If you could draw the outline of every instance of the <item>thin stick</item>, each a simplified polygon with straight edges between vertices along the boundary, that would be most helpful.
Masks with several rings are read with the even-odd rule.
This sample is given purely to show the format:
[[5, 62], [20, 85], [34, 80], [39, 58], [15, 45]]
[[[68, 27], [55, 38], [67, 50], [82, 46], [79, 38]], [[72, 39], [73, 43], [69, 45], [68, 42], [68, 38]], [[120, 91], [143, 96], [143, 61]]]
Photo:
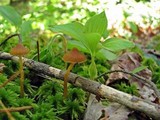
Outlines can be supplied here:
[[37, 40], [36, 44], [37, 42], [37, 50], [38, 58], [38, 62], [40, 62], [40, 54], [39, 45], [39, 41]]
[[102, 74], [95, 79], [96, 80], [103, 76], [107, 74], [109, 74], [117, 72], [121, 72], [126, 74], [130, 74], [129, 75], [138, 79], [149, 84], [154, 91], [157, 96], [159, 99], [160, 101], [160, 93], [155, 84], [150, 80], [145, 79], [145, 78], [138, 75], [134, 74], [133, 73], [121, 70], [116, 70], [112, 71], [109, 71]]
[[4, 111], [4, 113], [5, 111], [7, 115], [10, 120], [15, 120], [13, 116], [11, 114], [9, 110], [8, 112], [8, 110], [5, 106], [1, 100], [0, 99], [0, 104], [2, 107]]
[[15, 79], [19, 74], [21, 72], [18, 71], [15, 73], [7, 80], [1, 85], [0, 84], [0, 88], [4, 87], [5, 86], [11, 81]]
[[11, 38], [15, 36], [19, 36], [20, 35], [16, 33], [16, 34], [11, 35], [9, 36], [0, 43], [0, 47], [1, 46]]
[[[25, 110], [32, 109], [34, 107], [30, 106], [24, 106], [22, 107], [15, 107], [7, 108], [6, 107], [7, 111], [12, 112], [19, 112]], [[0, 113], [5, 112], [5, 109], [0, 109]]]

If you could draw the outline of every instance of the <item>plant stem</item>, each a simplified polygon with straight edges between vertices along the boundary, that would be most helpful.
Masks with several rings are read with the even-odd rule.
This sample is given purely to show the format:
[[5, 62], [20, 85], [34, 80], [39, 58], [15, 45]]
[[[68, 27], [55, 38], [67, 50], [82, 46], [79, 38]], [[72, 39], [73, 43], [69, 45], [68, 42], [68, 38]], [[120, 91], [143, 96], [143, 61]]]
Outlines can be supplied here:
[[5, 111], [7, 115], [10, 120], [16, 120], [14, 118], [5, 106], [1, 100], [0, 99], [0, 104], [4, 110], [4, 113]]
[[63, 35], [61, 34], [57, 34], [51, 39], [53, 40], [57, 39], [55, 38], [59, 36], [62, 38], [63, 42], [62, 43], [65, 54], [67, 51], [67, 41]]
[[11, 81], [15, 79], [19, 74], [21, 72], [18, 71], [11, 76], [10, 77], [9, 79], [5, 81], [1, 86], [0, 84], [0, 88], [4, 87], [6, 85]]
[[40, 54], [39, 45], [39, 41], [37, 39], [37, 50], [38, 58], [38, 62], [40, 62]]
[[20, 45], [22, 43], [22, 39], [20, 34], [18, 34], [19, 41]]
[[1, 46], [11, 38], [15, 36], [19, 36], [20, 35], [16, 33], [16, 34], [11, 35], [9, 36], [4, 40], [0, 43], [0, 47]]
[[[7, 111], [12, 112], [19, 112], [25, 110], [32, 109], [34, 107], [30, 106], [24, 106], [20, 107], [16, 107], [6, 108]], [[5, 112], [5, 109], [0, 109], [0, 113]]]
[[19, 58], [19, 62], [20, 66], [19, 70], [20, 74], [20, 96], [23, 97], [24, 97], [24, 76], [23, 65], [22, 56], [20, 54]]
[[68, 97], [67, 96], [67, 91], [68, 91], [67, 87], [67, 83], [69, 74], [72, 69], [74, 65], [74, 63], [71, 63], [68, 68], [64, 76], [64, 98]]
[[97, 76], [97, 70], [94, 58], [94, 56], [92, 56], [91, 59], [91, 63], [88, 70], [89, 70], [89, 73], [90, 79], [94, 80]]

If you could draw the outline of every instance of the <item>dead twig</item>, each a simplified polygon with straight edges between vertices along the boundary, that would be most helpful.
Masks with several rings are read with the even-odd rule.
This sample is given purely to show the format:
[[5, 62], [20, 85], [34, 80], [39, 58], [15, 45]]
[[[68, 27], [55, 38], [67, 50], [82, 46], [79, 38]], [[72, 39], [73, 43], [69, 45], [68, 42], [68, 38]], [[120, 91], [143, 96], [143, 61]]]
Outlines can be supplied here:
[[145, 78], [140, 76], [133, 73], [122, 70], [116, 70], [112, 71], [109, 71], [102, 74], [95, 79], [96, 80], [101, 77], [106, 76], [104, 75], [109, 74], [117, 72], [121, 72], [127, 74], [128, 74], [133, 77], [134, 77], [143, 82], [145, 82], [150, 85], [151, 89], [152, 88], [159, 99], [160, 101], [160, 93], [155, 84], [150, 80], [145, 79]]

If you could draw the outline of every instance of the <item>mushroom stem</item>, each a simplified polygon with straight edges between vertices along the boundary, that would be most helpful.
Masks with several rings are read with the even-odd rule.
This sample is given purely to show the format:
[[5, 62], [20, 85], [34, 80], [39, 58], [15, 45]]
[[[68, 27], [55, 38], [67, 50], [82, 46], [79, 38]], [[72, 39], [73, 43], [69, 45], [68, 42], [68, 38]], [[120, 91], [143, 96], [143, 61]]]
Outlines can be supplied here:
[[19, 62], [20, 66], [19, 70], [20, 74], [20, 96], [23, 97], [24, 97], [24, 76], [23, 65], [22, 56], [20, 54], [19, 58]]
[[67, 83], [69, 74], [73, 67], [75, 63], [71, 63], [68, 68], [64, 76], [64, 95], [63, 93], [64, 97], [65, 99], [67, 96], [68, 89], [67, 88]]

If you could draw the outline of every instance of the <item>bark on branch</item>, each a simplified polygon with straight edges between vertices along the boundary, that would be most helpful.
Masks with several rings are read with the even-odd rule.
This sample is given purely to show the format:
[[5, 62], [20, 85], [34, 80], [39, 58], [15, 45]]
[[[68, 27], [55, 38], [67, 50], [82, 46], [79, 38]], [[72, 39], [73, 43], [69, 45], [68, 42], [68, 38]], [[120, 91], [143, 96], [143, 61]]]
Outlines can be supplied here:
[[[105, 85], [101, 84], [97, 82], [77, 75], [73, 73], [70, 73], [68, 80], [70, 83], [78, 87], [80, 87], [86, 91], [87, 91], [96, 95], [98, 95], [104, 98], [106, 98], [112, 101], [114, 101], [121, 104], [126, 106], [134, 110], [140, 111], [155, 119], [160, 119], [160, 105], [153, 103], [147, 100], [142, 99], [123, 92], [117, 90]], [[34, 61], [30, 59], [24, 58], [23, 58], [25, 67], [28, 67], [36, 72], [41, 73], [42, 73], [51, 77], [54, 77], [58, 79], [63, 80], [64, 78], [65, 71], [55, 68], [46, 64]], [[13, 56], [8, 53], [0, 51], [0, 59], [8, 60], [12, 60], [16, 62], [18, 62], [19, 58], [17, 56]]]

